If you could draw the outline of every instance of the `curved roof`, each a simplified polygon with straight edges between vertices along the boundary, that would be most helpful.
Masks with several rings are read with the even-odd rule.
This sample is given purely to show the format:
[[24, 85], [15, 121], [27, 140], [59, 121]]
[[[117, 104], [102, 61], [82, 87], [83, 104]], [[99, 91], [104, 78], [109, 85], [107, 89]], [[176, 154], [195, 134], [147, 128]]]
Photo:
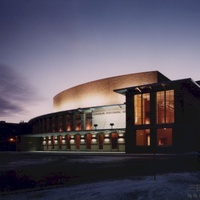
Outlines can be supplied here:
[[125, 101], [125, 97], [112, 91], [117, 89], [145, 84], [157, 83], [157, 82], [169, 80], [169, 79], [157, 71], [152, 71], [150, 72], [145, 72], [118, 76], [102, 79], [86, 83], [73, 87], [63, 91], [58, 94], [53, 98], [54, 110], [57, 111], [67, 110], [88, 107], [101, 106], [117, 104], [123, 104]]

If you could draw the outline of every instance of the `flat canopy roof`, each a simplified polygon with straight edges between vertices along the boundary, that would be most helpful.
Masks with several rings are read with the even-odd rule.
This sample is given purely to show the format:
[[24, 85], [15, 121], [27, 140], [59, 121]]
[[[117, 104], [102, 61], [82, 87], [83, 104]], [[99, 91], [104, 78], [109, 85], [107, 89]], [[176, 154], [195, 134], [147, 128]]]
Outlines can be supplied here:
[[195, 94], [200, 95], [200, 85], [196, 82], [194, 81], [190, 78], [186, 79], [183, 79], [179, 80], [162, 82], [151, 84], [142, 85], [130, 87], [118, 89], [114, 90], [114, 92], [124, 95], [131, 94], [136, 94], [149, 92], [154, 91], [159, 91], [167, 89], [172, 89], [176, 88], [176, 87], [181, 85], [181, 86], [186, 88], [191, 91], [191, 92]]

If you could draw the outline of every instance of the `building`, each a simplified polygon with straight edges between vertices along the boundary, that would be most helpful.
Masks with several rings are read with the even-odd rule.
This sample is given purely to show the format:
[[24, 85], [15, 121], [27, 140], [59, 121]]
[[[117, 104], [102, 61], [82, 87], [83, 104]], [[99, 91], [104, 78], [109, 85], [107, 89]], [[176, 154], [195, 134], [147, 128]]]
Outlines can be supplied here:
[[138, 86], [115, 90], [116, 92], [126, 96], [126, 135], [125, 133], [126, 149], [126, 153], [141, 152], [182, 152], [187, 152], [200, 150], [200, 88], [199, 84], [191, 79], [182, 79], [184, 80], [166, 81], [158, 83]]
[[20, 142], [18, 141], [20, 138], [19, 136], [29, 133], [31, 130], [29, 124], [27, 123], [22, 122], [18, 123], [8, 123], [4, 121], [0, 121], [0, 151], [16, 151], [16, 144]]
[[200, 89], [199, 82], [195, 82], [191, 79], [176, 80], [172, 81], [157, 71], [153, 71], [113, 77], [90, 82], [66, 90], [56, 95], [53, 100], [55, 112], [34, 118], [29, 121], [32, 130], [29, 134], [22, 136], [19, 146], [20, 150], [28, 150], [57, 151], [62, 150], [67, 151], [124, 152], [130, 153], [141, 152], [177, 152], [194, 151], [200, 149]]

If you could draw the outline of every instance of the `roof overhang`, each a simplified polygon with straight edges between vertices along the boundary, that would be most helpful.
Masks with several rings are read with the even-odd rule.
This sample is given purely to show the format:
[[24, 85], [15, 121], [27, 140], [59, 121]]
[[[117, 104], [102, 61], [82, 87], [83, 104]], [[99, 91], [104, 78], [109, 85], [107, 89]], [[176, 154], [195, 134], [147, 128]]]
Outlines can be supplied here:
[[200, 85], [196, 82], [189, 78], [190, 79], [184, 79], [172, 81], [168, 81], [159, 83], [150, 84], [137, 86], [125, 88], [122, 88], [114, 90], [114, 92], [124, 95], [132, 94], [147, 93], [153, 91], [159, 91], [164, 90], [173, 89], [177, 88], [177, 86], [181, 87], [185, 87], [186, 88], [190, 91], [195, 94], [200, 95]]

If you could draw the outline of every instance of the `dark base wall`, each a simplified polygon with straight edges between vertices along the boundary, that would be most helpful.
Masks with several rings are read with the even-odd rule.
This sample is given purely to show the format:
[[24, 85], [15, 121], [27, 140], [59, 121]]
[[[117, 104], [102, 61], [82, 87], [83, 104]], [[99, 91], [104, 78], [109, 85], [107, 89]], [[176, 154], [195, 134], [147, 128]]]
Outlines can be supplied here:
[[42, 141], [40, 137], [21, 137], [21, 140], [19, 144], [18, 145], [18, 149], [16, 150], [21, 151], [40, 151], [41, 149], [41, 147]]
[[133, 130], [128, 134], [126, 136], [126, 153], [175, 153], [180, 153], [195, 152], [200, 151], [200, 131], [197, 127], [193, 126], [189, 126], [181, 124], [179, 125], [174, 126], [173, 131], [172, 142], [172, 146], [164, 146], [166, 147], [158, 146], [136, 146], [135, 143], [136, 143]]

